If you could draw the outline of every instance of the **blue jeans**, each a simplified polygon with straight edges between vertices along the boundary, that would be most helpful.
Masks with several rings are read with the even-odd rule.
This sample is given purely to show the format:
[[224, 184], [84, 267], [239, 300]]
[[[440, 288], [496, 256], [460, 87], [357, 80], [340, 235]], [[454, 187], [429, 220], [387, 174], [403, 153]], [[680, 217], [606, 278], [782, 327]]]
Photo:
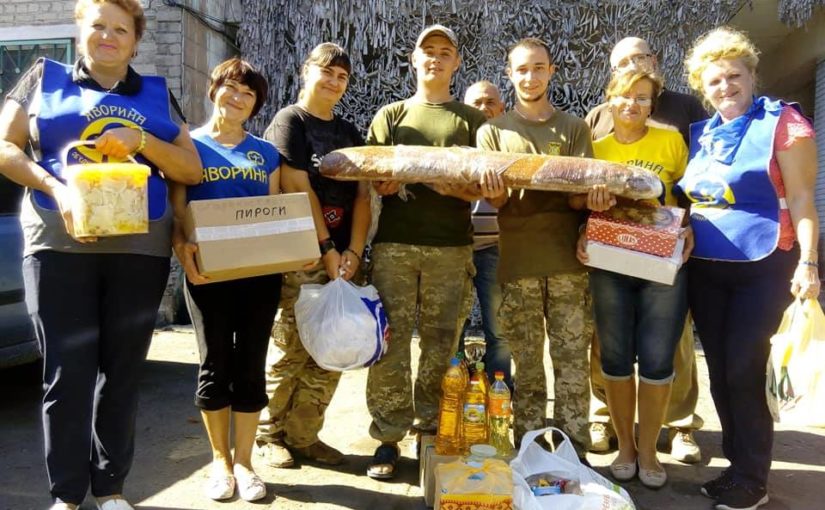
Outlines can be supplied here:
[[[473, 251], [473, 261], [476, 268], [476, 274], [473, 280], [479, 302], [482, 321], [482, 328], [485, 339], [485, 353], [483, 359], [488, 377], [492, 384], [496, 370], [504, 373], [504, 379], [512, 394], [513, 388], [511, 373], [511, 352], [508, 344], [502, 341], [502, 335], [500, 327], [497, 321], [497, 314], [502, 301], [501, 287], [497, 282], [496, 278], [499, 255], [498, 245]], [[460, 351], [464, 346], [464, 334], [461, 335]]]
[[672, 286], [603, 270], [594, 270], [589, 277], [596, 325], [601, 351], [602, 372], [607, 380], [623, 380], [632, 377], [634, 372], [634, 363], [638, 360], [640, 380], [650, 384], [668, 384], [673, 378], [673, 360], [676, 346], [681, 335], [687, 310], [686, 271], [681, 269]]

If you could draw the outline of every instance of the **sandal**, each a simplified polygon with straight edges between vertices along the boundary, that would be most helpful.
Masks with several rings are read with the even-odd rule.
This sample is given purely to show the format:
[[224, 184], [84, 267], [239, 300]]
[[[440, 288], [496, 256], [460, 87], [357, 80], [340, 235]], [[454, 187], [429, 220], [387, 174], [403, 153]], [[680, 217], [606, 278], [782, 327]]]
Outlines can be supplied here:
[[377, 479], [381, 480], [394, 478], [395, 472], [395, 468], [400, 455], [400, 450], [397, 444], [382, 444], [375, 450], [373, 458], [367, 470], [367, 476], [373, 479]]

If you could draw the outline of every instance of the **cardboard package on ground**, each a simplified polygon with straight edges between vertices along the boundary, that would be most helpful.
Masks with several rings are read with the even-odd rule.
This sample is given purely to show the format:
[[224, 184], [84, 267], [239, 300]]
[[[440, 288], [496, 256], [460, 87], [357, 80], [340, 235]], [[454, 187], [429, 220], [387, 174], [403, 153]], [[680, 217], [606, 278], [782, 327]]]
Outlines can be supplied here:
[[196, 260], [200, 272], [213, 282], [230, 280], [297, 270], [320, 257], [319, 247], [308, 197], [306, 192], [264, 196], [190, 201], [184, 221], [184, 230], [189, 240], [198, 244]]
[[487, 459], [480, 463], [469, 464], [461, 460], [439, 464], [435, 470], [435, 503], [434, 510], [513, 510], [513, 477], [511, 468], [507, 463], [499, 459]]
[[685, 210], [677, 207], [617, 206], [603, 212], [595, 212], [590, 215], [587, 224], [586, 236], [588, 240], [607, 245], [615, 246], [662, 257], [670, 257], [673, 253], [682, 230], [681, 225]]
[[679, 239], [669, 257], [662, 257], [591, 241], [587, 243], [587, 251], [589, 258], [587, 265], [593, 267], [631, 276], [669, 285], [673, 285], [677, 273], [682, 264], [682, 252], [685, 240]]
[[419, 483], [425, 503], [429, 508], [435, 505], [435, 469], [437, 465], [455, 461], [460, 457], [456, 455], [440, 455], [435, 452], [435, 436], [431, 435], [426, 435], [421, 438], [419, 457]]

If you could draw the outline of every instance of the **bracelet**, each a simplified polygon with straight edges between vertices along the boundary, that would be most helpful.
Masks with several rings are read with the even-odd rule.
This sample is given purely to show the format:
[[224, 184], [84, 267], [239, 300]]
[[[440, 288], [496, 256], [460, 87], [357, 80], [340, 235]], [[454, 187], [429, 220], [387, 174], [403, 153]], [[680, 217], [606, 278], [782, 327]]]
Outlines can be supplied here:
[[144, 129], [138, 126], [129, 126], [133, 129], [137, 129], [140, 133], [140, 140], [139, 144], [136, 148], [132, 153], [132, 157], [133, 156], [141, 152], [145, 149], [147, 142], [147, 137], [146, 133]]
[[803, 265], [813, 267], [818, 267], [818, 263], [817, 261], [807, 260], [802, 260], [804, 261], [799, 261], [799, 265]]
[[359, 264], [361, 261], [361, 257], [358, 253], [353, 250], [349, 248], [348, 248], [343, 251], [345, 252], [349, 252], [356, 256], [356, 259], [357, 257]]
[[319, 246], [321, 255], [323, 256], [330, 251], [336, 248], [335, 244], [333, 240], [329, 238], [325, 238], [324, 240], [319, 241]]

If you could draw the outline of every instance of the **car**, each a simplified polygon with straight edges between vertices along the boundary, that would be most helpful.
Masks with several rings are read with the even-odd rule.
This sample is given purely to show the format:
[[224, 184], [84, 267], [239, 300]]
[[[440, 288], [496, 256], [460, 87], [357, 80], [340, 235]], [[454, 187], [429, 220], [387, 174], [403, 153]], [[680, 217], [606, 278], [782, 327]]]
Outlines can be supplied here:
[[23, 236], [19, 216], [20, 207], [23, 191], [21, 187], [0, 174], [0, 368], [29, 363], [39, 358], [41, 354], [34, 332], [34, 328], [26, 307], [22, 271]]

